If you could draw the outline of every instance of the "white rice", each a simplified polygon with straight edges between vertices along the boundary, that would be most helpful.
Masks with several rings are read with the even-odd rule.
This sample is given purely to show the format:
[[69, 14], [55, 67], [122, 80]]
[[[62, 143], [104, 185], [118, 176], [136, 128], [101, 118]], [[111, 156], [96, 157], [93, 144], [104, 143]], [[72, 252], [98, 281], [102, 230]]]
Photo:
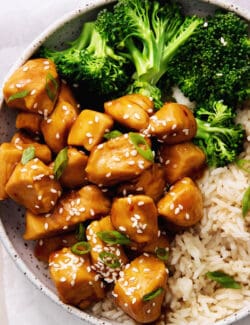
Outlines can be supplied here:
[[[204, 216], [199, 224], [176, 236], [172, 244], [169, 264], [172, 274], [168, 281], [168, 291], [166, 295], [165, 303], [170, 310], [161, 318], [166, 320], [159, 320], [156, 324], [181, 325], [192, 325], [211, 324], [232, 314], [250, 303], [250, 214], [243, 220], [241, 209], [241, 202], [243, 194], [249, 185], [249, 175], [233, 164], [227, 167], [207, 170], [198, 183], [204, 196]], [[105, 318], [116, 324], [137, 324], [113, 304], [110, 294], [105, 300], [95, 305], [91, 310], [94, 315]], [[242, 289], [228, 289], [222, 288], [215, 282], [210, 280], [204, 275], [207, 271], [223, 271], [242, 284]], [[246, 108], [238, 113], [237, 121], [243, 124], [250, 140], [250, 110]], [[250, 146], [247, 141], [244, 152], [241, 156], [250, 160]]]

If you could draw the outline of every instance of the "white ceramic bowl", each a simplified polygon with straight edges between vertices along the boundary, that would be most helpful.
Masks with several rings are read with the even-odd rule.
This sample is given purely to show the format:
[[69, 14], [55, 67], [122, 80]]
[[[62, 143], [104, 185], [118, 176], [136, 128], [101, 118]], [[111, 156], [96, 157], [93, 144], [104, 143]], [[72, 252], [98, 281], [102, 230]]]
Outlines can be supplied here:
[[[114, 323], [104, 319], [98, 319], [90, 314], [68, 305], [63, 304], [59, 299], [57, 295], [53, 284], [49, 278], [48, 272], [44, 264], [39, 262], [33, 255], [33, 242], [26, 242], [21, 238], [24, 231], [24, 210], [11, 201], [7, 200], [0, 203], [0, 238], [7, 251], [14, 260], [21, 270], [37, 288], [47, 295], [51, 299], [63, 308], [83, 320], [93, 324], [101, 325]], [[24, 52], [17, 62], [13, 65], [6, 78], [15, 70], [31, 57], [44, 41], [48, 45], [61, 47], [67, 41], [75, 38], [83, 22], [93, 18], [102, 7], [113, 4], [114, 0], [96, 0], [94, 1], [87, 1], [83, 6], [63, 17], [48, 28], [36, 39], [32, 43]], [[217, 6], [225, 8], [235, 12], [250, 21], [250, 12], [240, 8], [229, 1], [217, 0], [190, 0], [188, 1], [182, 0], [183, 5], [187, 13], [207, 14], [213, 11]], [[15, 119], [16, 113], [12, 110], [8, 110], [3, 101], [1, 91], [0, 96], [0, 142], [9, 141], [14, 132]], [[225, 319], [216, 323], [216, 325], [230, 324], [250, 314], [250, 305], [249, 308], [245, 308]]]

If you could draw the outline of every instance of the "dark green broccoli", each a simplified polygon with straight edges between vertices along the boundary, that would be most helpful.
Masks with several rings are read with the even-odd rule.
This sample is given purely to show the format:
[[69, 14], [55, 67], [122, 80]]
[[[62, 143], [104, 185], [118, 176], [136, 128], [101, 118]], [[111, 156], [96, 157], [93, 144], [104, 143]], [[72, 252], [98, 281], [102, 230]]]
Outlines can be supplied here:
[[222, 100], [227, 104], [234, 105], [238, 102], [249, 98], [250, 90], [250, 63], [249, 59], [250, 47], [250, 42], [248, 38], [248, 24], [234, 13], [230, 12], [218, 11], [212, 16], [208, 17], [205, 23], [199, 26], [196, 33], [191, 36], [184, 46], [180, 48], [178, 53], [173, 59], [169, 66], [168, 75], [179, 87], [186, 96], [200, 104], [211, 98]]
[[226, 105], [221, 101], [209, 101], [203, 106], [198, 107], [195, 113], [198, 130], [196, 135], [194, 141], [206, 154], [208, 166], [217, 167], [228, 165], [227, 164], [234, 161], [243, 148], [243, 142], [245, 133], [241, 124], [235, 124], [234, 121], [236, 114], [232, 108]]
[[126, 58], [118, 55], [114, 51], [107, 43], [107, 41], [103, 35], [99, 32], [95, 22], [86, 22], [83, 26], [80, 36], [70, 44], [68, 48], [61, 51], [54, 50], [44, 47], [40, 48], [39, 56], [48, 58], [54, 61], [61, 76], [72, 82], [79, 82], [84, 81], [88, 88], [88, 90], [100, 95], [105, 96], [121, 92], [127, 86], [129, 78], [126, 68]]
[[184, 17], [181, 13], [179, 5], [171, 3], [166, 3], [162, 5], [158, 1], [142, 0], [120, 0], [114, 7], [113, 12], [105, 10], [100, 13], [98, 17], [98, 27], [102, 34], [106, 34], [110, 45], [121, 52], [123, 56], [129, 59], [134, 67], [134, 73], [132, 77], [132, 83], [127, 90], [128, 93], [139, 92], [153, 98], [156, 108], [160, 108], [162, 105], [161, 90], [156, 87], [161, 78], [167, 71], [169, 62], [174, 56], [181, 45], [185, 43], [204, 20], [195, 16], [189, 17]]

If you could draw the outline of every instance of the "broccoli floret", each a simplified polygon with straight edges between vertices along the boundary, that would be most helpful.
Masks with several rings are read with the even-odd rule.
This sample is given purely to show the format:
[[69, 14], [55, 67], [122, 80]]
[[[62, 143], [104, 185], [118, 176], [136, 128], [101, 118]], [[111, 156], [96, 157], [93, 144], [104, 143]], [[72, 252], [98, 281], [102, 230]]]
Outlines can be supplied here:
[[197, 32], [191, 36], [184, 46], [180, 48], [178, 53], [173, 59], [169, 66], [168, 75], [179, 87], [186, 96], [200, 104], [212, 97], [218, 100], [222, 99], [227, 104], [234, 105], [238, 102], [249, 98], [250, 90], [250, 63], [249, 59], [250, 47], [250, 43], [248, 37], [248, 24], [234, 13], [230, 12], [218, 11], [212, 16], [208, 17], [205, 23], [197, 28]]
[[99, 27], [102, 32], [107, 34], [109, 44], [121, 52], [123, 56], [129, 59], [134, 67], [134, 73], [132, 77], [133, 82], [126, 91], [130, 93], [137, 92], [148, 95], [153, 98], [156, 108], [160, 108], [162, 104], [161, 92], [157, 85], [161, 78], [168, 69], [168, 64], [175, 54], [181, 45], [185, 43], [194, 32], [198, 25], [202, 23], [202, 19], [195, 16], [189, 17], [185, 17], [181, 14], [180, 7], [176, 4], [170, 3], [166, 3], [162, 5], [157, 1], [143, 0], [121, 0], [115, 5], [112, 13], [106, 10], [100, 13], [99, 17]]
[[84, 81], [90, 91], [94, 91], [96, 94], [105, 96], [117, 93], [126, 88], [129, 78], [126, 68], [127, 60], [123, 57], [116, 54], [112, 48], [108, 46], [106, 38], [98, 30], [97, 24], [94, 22], [86, 22], [83, 26], [80, 36], [75, 41], [71, 42], [69, 47], [65, 50], [59, 51], [43, 47], [40, 49], [39, 56], [49, 58], [54, 61], [61, 76], [72, 82], [79, 82]]
[[245, 133], [241, 124], [235, 124], [234, 119], [236, 114], [232, 108], [226, 105], [221, 101], [209, 101], [203, 106], [198, 107], [195, 113], [197, 125], [197, 133], [194, 139], [194, 141], [206, 154], [208, 165], [212, 167], [219, 167], [224, 166], [234, 161], [243, 148], [243, 142]]

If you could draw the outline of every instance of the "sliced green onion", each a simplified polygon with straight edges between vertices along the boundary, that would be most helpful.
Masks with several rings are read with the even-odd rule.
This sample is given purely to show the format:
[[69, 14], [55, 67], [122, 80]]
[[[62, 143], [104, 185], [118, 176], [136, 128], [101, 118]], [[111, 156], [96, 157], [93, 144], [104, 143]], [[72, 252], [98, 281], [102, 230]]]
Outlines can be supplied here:
[[243, 217], [246, 217], [247, 214], [250, 209], [250, 187], [248, 187], [248, 188], [245, 192], [242, 199], [242, 213]]
[[161, 294], [164, 290], [162, 287], [160, 287], [155, 290], [143, 296], [143, 298], [142, 298], [144, 302], [147, 301], [149, 301], [155, 298]]
[[155, 252], [158, 258], [164, 261], [167, 261], [169, 257], [169, 249], [167, 248], [159, 247], [155, 249]]
[[223, 272], [219, 271], [215, 271], [213, 272], [207, 272], [206, 275], [209, 279], [213, 280], [220, 284], [221, 286], [225, 288], [240, 289], [241, 287], [241, 285], [237, 282], [230, 276]]
[[51, 73], [48, 73], [46, 76], [46, 84], [45, 86], [46, 92], [48, 96], [51, 101], [54, 101], [56, 97], [58, 89], [58, 83]]
[[115, 231], [103, 231], [97, 232], [97, 236], [103, 241], [106, 243], [113, 245], [116, 244], [127, 245], [131, 242], [129, 238], [119, 232], [114, 230]]
[[99, 255], [100, 258], [105, 265], [109, 267], [114, 269], [121, 266], [120, 262], [119, 262], [118, 258], [115, 254], [108, 252], [102, 251]]
[[72, 254], [73, 253], [77, 255], [83, 255], [89, 253], [91, 251], [91, 247], [89, 243], [85, 241], [82, 241], [78, 242], [71, 247]]
[[152, 162], [154, 161], [154, 155], [152, 151], [144, 137], [138, 133], [130, 132], [129, 134], [129, 138], [135, 147], [138, 153], [144, 158]]
[[35, 150], [34, 146], [30, 146], [24, 150], [22, 154], [21, 161], [22, 164], [24, 165], [34, 158], [35, 156]]
[[250, 160], [244, 159], [237, 159], [235, 162], [238, 167], [248, 173], [250, 173]]
[[114, 130], [110, 132], [104, 134], [104, 138], [108, 140], [113, 139], [122, 135], [122, 134], [121, 132], [117, 130]]
[[29, 91], [28, 90], [24, 90], [19, 92], [18, 92], [10, 96], [7, 101], [8, 102], [18, 99], [20, 99], [26, 97], [29, 93]]
[[66, 146], [65, 148], [60, 151], [57, 156], [54, 162], [54, 164], [53, 171], [56, 179], [58, 180], [61, 176], [63, 172], [67, 166], [68, 162], [68, 150]]
[[84, 241], [85, 239], [85, 225], [84, 227], [83, 223], [80, 223], [77, 228], [76, 231], [75, 235], [78, 241]]

